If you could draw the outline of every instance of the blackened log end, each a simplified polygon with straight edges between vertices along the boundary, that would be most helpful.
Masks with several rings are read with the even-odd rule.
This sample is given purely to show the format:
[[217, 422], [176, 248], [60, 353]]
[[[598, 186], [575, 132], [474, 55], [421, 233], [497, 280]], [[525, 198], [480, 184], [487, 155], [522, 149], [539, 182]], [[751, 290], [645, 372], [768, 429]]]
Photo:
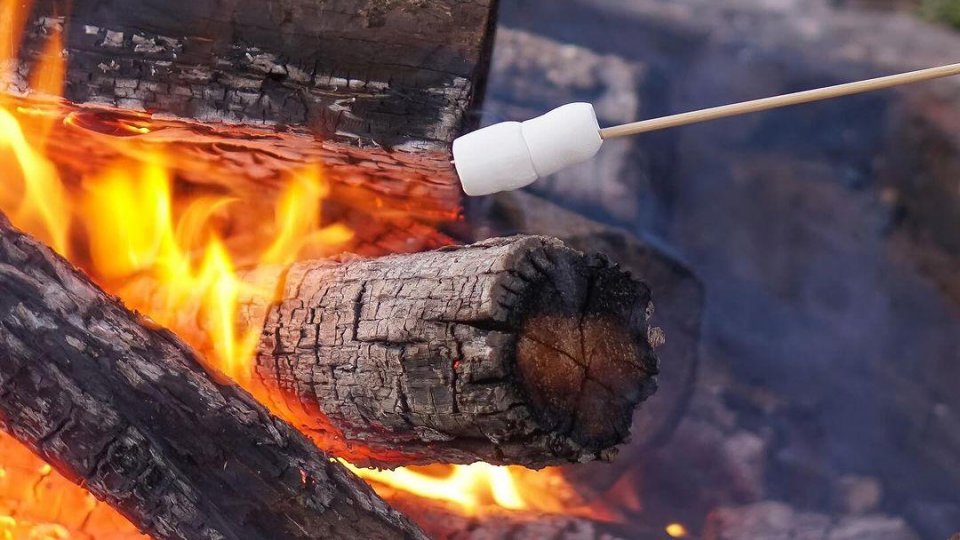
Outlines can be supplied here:
[[526, 254], [526, 260], [516, 266], [521, 271], [506, 274], [501, 285], [505, 302], [515, 305], [510, 315], [518, 329], [515, 360], [520, 386], [527, 395], [534, 415], [544, 431], [564, 435], [573, 460], [609, 457], [613, 447], [627, 440], [634, 410], [637, 405], [656, 391], [658, 360], [648, 339], [648, 319], [653, 307], [649, 288], [599, 255], [585, 255], [554, 241], [541, 238]]

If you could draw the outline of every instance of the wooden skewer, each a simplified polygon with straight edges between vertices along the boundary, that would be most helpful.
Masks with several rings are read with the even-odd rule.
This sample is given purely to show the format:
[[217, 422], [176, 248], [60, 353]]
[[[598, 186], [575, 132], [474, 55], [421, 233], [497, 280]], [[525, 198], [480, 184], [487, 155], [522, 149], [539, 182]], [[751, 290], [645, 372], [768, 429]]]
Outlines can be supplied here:
[[960, 63], [948, 65], [866, 80], [749, 101], [636, 122], [601, 129], [600, 134], [602, 139], [609, 139], [719, 119], [739, 115], [795, 105], [889, 88], [897, 86], [956, 75], [960, 74]]
[[855, 94], [960, 74], [960, 63], [739, 103], [601, 129], [593, 106], [588, 103], [571, 103], [524, 122], [501, 122], [464, 135], [455, 140], [452, 147], [457, 173], [465, 192], [472, 197], [525, 187], [537, 179], [590, 159], [599, 151], [604, 140], [739, 115]]

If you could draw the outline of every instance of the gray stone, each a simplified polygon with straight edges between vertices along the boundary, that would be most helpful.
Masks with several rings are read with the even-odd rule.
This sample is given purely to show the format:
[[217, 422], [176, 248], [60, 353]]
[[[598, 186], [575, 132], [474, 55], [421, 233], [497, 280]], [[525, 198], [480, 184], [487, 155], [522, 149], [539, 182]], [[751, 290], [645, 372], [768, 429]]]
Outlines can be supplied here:
[[[597, 53], [585, 48], [559, 42], [519, 30], [502, 27], [498, 30], [485, 111], [485, 122], [490, 123], [506, 120], [522, 121], [541, 114], [554, 107], [577, 101], [591, 102], [595, 107], [602, 126], [632, 121], [640, 115], [640, 99], [636, 90], [643, 80], [645, 70], [639, 63], [625, 61], [622, 57]], [[601, 153], [594, 159], [541, 180], [533, 186], [533, 190], [576, 205], [585, 210], [600, 209], [619, 220], [628, 221], [638, 214], [642, 198], [638, 186], [648, 181], [639, 175], [634, 161], [636, 140], [623, 139], [605, 142]]]
[[876, 510], [882, 500], [883, 492], [881, 483], [876, 478], [856, 475], [844, 475], [837, 480], [834, 490], [838, 510], [851, 514], [865, 514]]
[[790, 506], [780, 502], [766, 501], [742, 507], [722, 507], [711, 513], [704, 531], [704, 540], [824, 540], [830, 525], [830, 520], [828, 516], [811, 513], [798, 513]]
[[720, 508], [711, 514], [704, 530], [704, 540], [919, 540], [917, 534], [900, 518], [879, 515], [842, 517], [838, 520], [824, 514], [799, 511], [782, 502], [766, 501], [745, 506]]
[[852, 517], [843, 518], [831, 528], [826, 538], [831, 540], [919, 540], [919, 536], [912, 530], [902, 518], [877, 515], [872, 516]]
[[730, 477], [732, 490], [748, 500], [755, 500], [761, 498], [765, 492], [765, 478], [768, 444], [764, 439], [753, 433], [741, 430], [726, 438], [720, 448], [720, 453], [723, 457], [723, 461]]

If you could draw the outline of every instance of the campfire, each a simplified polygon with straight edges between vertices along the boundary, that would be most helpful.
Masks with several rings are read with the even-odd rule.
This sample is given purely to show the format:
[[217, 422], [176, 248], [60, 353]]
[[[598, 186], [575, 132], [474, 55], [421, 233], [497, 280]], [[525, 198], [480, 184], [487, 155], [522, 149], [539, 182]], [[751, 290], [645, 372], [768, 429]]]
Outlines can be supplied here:
[[[386, 148], [358, 142], [338, 129], [319, 137], [318, 125], [212, 121], [202, 115], [160, 114], [124, 98], [111, 103], [71, 95], [71, 61], [92, 77], [128, 69], [129, 54], [103, 55], [130, 46], [156, 66], [189, 48], [158, 35], [127, 33], [37, 12], [18, 0], [0, 0], [0, 176], [0, 210], [11, 223], [0, 223], [5, 318], [0, 403], [0, 538], [106, 538], [220, 536], [240, 522], [248, 529], [238, 537], [417, 536], [417, 528], [351, 479], [345, 468], [367, 481], [378, 494], [425, 528], [434, 514], [529, 521], [553, 514], [616, 521], [619, 510], [587, 499], [555, 465], [611, 459], [628, 434], [634, 408], [655, 389], [657, 331], [647, 329], [651, 306], [648, 288], [601, 257], [584, 255], [546, 237], [515, 237], [456, 247], [455, 230], [463, 227], [460, 197], [446, 151], [439, 143]], [[479, 31], [467, 34], [478, 71], [489, 39], [488, 9], [469, 15]], [[65, 33], [95, 44], [100, 62], [90, 65], [91, 49], [66, 44]], [[86, 6], [77, 5], [72, 18], [85, 21]], [[470, 101], [453, 100], [461, 118]], [[428, 500], [438, 502], [434, 510], [418, 509]], [[677, 523], [667, 533], [684, 536]]]

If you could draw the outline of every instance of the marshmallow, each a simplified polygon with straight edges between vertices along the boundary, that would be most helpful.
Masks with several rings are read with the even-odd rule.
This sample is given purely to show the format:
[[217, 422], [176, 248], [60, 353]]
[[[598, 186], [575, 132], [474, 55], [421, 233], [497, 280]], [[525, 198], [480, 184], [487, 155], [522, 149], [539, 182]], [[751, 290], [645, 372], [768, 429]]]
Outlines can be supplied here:
[[453, 154], [455, 167], [466, 195], [476, 196], [517, 189], [570, 166], [591, 159], [599, 150], [602, 144], [599, 127], [593, 105], [586, 103], [572, 103], [525, 122], [508, 122], [497, 124], [467, 134], [453, 141]]

